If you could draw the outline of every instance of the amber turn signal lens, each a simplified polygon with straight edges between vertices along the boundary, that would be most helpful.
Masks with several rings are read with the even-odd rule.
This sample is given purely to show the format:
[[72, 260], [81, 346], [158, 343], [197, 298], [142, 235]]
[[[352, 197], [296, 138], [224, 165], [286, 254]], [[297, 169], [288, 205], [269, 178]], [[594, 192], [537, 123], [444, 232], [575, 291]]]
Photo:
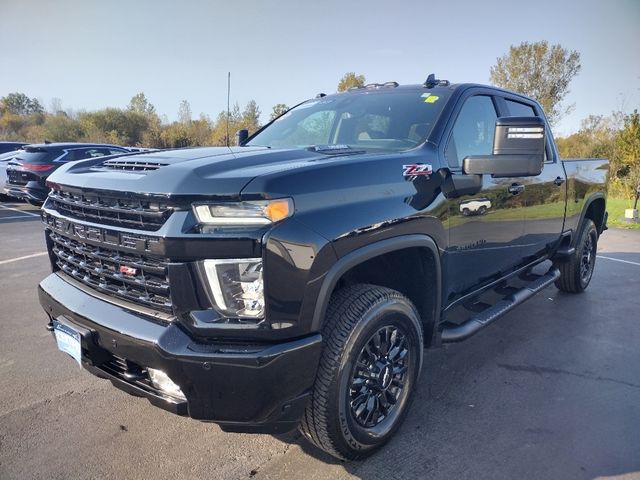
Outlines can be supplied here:
[[269, 202], [264, 211], [265, 216], [273, 222], [279, 221], [288, 217], [293, 213], [292, 208], [291, 201], [288, 199], [280, 199], [276, 200], [273, 200]]

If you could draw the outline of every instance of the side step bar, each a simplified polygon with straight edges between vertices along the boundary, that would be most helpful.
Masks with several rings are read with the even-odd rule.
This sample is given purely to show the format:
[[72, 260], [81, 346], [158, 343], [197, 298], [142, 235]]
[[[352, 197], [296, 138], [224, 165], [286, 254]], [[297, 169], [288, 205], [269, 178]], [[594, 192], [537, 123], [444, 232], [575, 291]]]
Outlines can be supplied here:
[[552, 283], [560, 277], [560, 271], [555, 267], [551, 267], [547, 273], [537, 278], [527, 285], [496, 303], [490, 307], [461, 324], [456, 324], [445, 322], [441, 327], [441, 339], [442, 343], [449, 343], [462, 341], [470, 337], [484, 328]]

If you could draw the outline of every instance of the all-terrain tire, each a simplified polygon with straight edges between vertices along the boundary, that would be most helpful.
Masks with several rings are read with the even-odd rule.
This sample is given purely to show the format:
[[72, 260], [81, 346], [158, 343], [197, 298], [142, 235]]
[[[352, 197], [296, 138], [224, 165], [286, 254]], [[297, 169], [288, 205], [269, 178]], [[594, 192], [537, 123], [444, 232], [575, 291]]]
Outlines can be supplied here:
[[315, 383], [300, 425], [300, 432], [319, 448], [340, 459], [353, 460], [364, 458], [385, 444], [398, 428], [406, 415], [410, 401], [421, 367], [423, 351], [423, 336], [420, 318], [412, 302], [399, 292], [391, 289], [372, 285], [358, 284], [341, 289], [332, 295], [323, 329], [323, 349]]
[[576, 249], [569, 259], [561, 262], [556, 262], [555, 265], [560, 271], [561, 275], [555, 282], [556, 287], [563, 292], [574, 293], [579, 293], [584, 291], [589, 284], [594, 272], [597, 249], [598, 233], [594, 223], [591, 219], [585, 218], [583, 224], [576, 246]]

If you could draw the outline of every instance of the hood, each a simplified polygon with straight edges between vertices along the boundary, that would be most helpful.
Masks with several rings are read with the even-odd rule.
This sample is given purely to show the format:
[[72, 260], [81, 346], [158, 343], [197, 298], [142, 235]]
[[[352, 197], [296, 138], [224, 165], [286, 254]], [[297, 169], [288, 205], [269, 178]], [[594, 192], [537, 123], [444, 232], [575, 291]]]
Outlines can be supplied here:
[[90, 160], [70, 163], [55, 171], [49, 178], [50, 182], [82, 189], [115, 191], [168, 196], [193, 195], [204, 195], [212, 197], [237, 197], [245, 185], [257, 176], [309, 165], [326, 155], [299, 149], [271, 149], [264, 147], [209, 147], [162, 151], [129, 155], [104, 157]]

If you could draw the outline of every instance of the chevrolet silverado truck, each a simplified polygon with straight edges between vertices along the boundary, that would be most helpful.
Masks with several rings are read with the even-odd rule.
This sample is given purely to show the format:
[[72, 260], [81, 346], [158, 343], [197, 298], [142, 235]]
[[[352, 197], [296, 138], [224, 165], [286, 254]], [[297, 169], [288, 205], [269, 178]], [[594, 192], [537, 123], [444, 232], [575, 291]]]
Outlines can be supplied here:
[[[41, 211], [52, 272], [39, 285], [39, 298], [58, 346], [84, 368], [121, 389], [176, 414], [219, 424], [225, 431], [277, 433], [299, 427], [304, 436], [324, 451], [343, 459], [359, 459], [371, 454], [392, 436], [405, 417], [421, 371], [424, 349], [467, 339], [552, 283], [564, 292], [581, 293], [593, 277], [598, 237], [606, 228], [605, 187], [608, 165], [605, 160], [561, 161], [541, 106], [530, 98], [493, 87], [436, 80], [432, 74], [424, 84], [401, 86], [394, 82], [374, 84], [333, 95], [321, 94], [296, 106], [249, 137], [240, 131], [238, 146], [184, 149], [98, 158], [65, 165], [48, 178], [51, 191]], [[460, 206], [476, 200], [485, 207], [482, 215], [465, 215]], [[519, 321], [536, 321], [521, 310]]]

